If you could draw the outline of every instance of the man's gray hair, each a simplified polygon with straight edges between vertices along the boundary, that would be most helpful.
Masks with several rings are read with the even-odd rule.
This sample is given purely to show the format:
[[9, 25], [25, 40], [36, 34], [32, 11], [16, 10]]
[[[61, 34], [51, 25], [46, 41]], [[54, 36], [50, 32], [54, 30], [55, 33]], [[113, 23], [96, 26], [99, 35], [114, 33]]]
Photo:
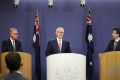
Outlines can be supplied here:
[[11, 32], [15, 30], [18, 31], [17, 28], [10, 28], [9, 30], [9, 34], [13, 33]]
[[63, 30], [64, 32], [64, 28], [62, 27], [58, 27], [56, 30], [57, 33], [59, 30]]

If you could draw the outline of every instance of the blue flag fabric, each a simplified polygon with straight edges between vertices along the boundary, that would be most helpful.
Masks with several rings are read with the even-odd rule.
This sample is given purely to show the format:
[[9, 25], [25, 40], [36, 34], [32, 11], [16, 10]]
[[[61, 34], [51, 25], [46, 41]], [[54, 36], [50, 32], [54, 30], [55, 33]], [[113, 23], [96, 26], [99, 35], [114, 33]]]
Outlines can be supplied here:
[[33, 44], [35, 55], [35, 60], [36, 72], [35, 70], [36, 74], [36, 78], [38, 78], [35, 80], [40, 80], [41, 79], [40, 75], [41, 77], [41, 68], [40, 55], [40, 45], [39, 40], [40, 36], [39, 27], [40, 27], [39, 22], [39, 16], [38, 9], [37, 9], [35, 14], [34, 21], [34, 26], [33, 39]]
[[94, 48], [93, 39], [92, 26], [92, 18], [90, 10], [89, 9], [88, 17], [87, 15], [87, 20], [86, 33], [86, 38], [87, 48], [87, 52], [86, 59], [87, 57], [86, 64], [86, 76], [87, 80], [93, 80], [93, 58]]

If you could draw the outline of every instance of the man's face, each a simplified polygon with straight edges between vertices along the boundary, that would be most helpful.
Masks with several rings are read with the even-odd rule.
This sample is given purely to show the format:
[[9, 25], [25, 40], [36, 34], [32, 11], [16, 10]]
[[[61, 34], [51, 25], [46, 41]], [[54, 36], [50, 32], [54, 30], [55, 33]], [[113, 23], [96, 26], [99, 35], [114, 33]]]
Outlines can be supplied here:
[[56, 31], [56, 34], [57, 38], [62, 39], [64, 35], [64, 30], [62, 29], [60, 29]]
[[17, 40], [18, 38], [18, 31], [17, 30], [13, 30], [10, 34], [10, 36], [13, 40]]
[[112, 38], [115, 39], [119, 37], [119, 33], [118, 35], [114, 29], [112, 33]]

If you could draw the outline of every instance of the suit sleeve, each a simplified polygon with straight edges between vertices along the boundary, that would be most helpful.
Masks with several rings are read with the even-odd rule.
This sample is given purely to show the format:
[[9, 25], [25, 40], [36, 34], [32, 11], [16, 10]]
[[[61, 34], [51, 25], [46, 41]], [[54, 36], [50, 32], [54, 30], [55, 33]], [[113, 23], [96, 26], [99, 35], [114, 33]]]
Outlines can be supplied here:
[[20, 51], [22, 52], [23, 51], [22, 48], [21, 41], [20, 43]]
[[68, 45], [67, 50], [66, 52], [68, 53], [71, 53], [70, 43], [68, 41], [67, 43], [67, 47]]
[[6, 48], [7, 50], [6, 46], [7, 48], [6, 43], [5, 41], [2, 41], [2, 52], [6, 52]]
[[46, 56], [49, 56], [52, 50], [51, 49], [51, 42], [49, 41], [47, 45], [47, 48], [45, 54], [46, 52]]
[[104, 52], [112, 51], [111, 50], [111, 46], [110, 48], [111, 44], [111, 41], [110, 41], [107, 47]]

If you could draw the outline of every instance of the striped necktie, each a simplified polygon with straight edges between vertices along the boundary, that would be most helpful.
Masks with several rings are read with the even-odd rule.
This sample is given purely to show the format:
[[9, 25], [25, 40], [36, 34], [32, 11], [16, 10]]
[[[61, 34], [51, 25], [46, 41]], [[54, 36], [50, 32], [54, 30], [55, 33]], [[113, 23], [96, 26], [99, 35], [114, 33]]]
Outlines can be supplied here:
[[58, 44], [59, 47], [60, 53], [62, 48], [61, 40], [60, 38]]
[[15, 41], [13, 41], [13, 45], [14, 51], [16, 50]]

